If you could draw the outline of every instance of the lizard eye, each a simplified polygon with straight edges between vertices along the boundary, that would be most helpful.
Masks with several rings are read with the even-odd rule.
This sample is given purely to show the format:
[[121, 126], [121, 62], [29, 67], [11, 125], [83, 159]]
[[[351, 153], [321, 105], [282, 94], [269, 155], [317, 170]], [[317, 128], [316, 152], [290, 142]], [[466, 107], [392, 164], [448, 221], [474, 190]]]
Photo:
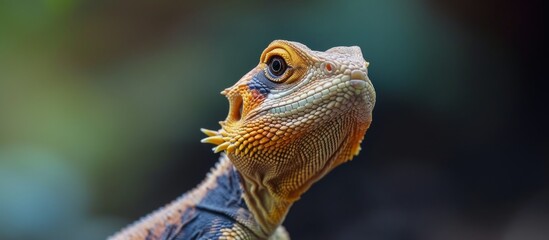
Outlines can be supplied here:
[[275, 77], [279, 77], [279, 76], [283, 75], [287, 68], [287, 65], [283, 58], [279, 56], [273, 56], [268, 62], [268, 69], [270, 74]]

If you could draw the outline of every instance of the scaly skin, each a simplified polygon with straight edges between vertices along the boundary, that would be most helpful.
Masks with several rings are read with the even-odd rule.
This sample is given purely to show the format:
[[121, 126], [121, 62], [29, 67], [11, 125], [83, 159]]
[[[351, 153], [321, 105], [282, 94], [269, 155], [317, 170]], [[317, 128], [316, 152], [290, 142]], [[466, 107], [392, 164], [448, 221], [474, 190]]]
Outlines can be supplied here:
[[230, 105], [229, 113], [225, 121], [220, 122], [221, 130], [215, 131], [202, 129], [208, 136], [202, 142], [215, 144], [214, 152], [224, 152], [219, 163], [202, 184], [182, 197], [117, 234], [113, 239], [288, 239], [288, 235], [281, 225], [292, 204], [317, 181], [335, 167], [351, 159], [360, 152], [360, 144], [372, 120], [372, 113], [375, 103], [375, 91], [367, 75], [367, 63], [363, 58], [359, 47], [335, 47], [324, 52], [314, 51], [297, 42], [278, 40], [271, 43], [262, 53], [259, 64], [231, 87], [221, 92], [228, 98]]

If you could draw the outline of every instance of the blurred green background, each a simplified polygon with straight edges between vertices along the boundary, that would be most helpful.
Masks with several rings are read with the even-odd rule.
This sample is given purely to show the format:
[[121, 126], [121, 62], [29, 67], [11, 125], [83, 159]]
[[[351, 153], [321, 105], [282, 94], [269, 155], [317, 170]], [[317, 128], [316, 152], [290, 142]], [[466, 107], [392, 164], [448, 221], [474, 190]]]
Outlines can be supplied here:
[[463, 0], [309, 1], [125, 1], [53, 0], [19, 1], [0, 1], [0, 239], [103, 239], [131, 222], [174, 199], [200, 182], [217, 159], [208, 145], [200, 144], [200, 127], [216, 129], [227, 113], [228, 102], [218, 92], [230, 86], [256, 64], [263, 49], [275, 38], [302, 42], [317, 51], [340, 45], [359, 45], [370, 64], [369, 73], [378, 93], [373, 125], [367, 134], [360, 157], [338, 168], [317, 184], [294, 205], [284, 224], [294, 239], [549, 239], [549, 213], [547, 105], [544, 101], [547, 87], [547, 51], [540, 48], [548, 42], [542, 33], [542, 9], [532, 3]]

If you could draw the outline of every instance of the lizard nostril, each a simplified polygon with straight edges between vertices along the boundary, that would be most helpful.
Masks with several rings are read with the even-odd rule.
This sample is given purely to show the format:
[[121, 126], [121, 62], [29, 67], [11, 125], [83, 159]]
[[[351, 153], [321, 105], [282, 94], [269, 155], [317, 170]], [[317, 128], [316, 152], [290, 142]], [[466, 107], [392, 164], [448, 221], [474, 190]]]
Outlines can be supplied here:
[[333, 64], [329, 62], [325, 62], [321, 64], [321, 69], [323, 69], [325, 73], [330, 74], [334, 72], [332, 71], [336, 70], [333, 68], [335, 68]]
[[351, 79], [356, 80], [366, 80], [366, 75], [363, 71], [357, 70], [353, 70], [350, 75]]
[[325, 67], [328, 72], [331, 72], [332, 70], [332, 65], [329, 63], [327, 63]]

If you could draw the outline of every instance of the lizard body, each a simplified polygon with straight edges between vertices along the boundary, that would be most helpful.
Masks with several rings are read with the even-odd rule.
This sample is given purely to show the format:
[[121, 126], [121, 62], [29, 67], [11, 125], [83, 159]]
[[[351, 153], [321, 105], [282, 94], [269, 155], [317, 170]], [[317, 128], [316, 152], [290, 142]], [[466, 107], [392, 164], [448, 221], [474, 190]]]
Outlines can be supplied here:
[[281, 225], [291, 205], [317, 181], [335, 167], [351, 159], [360, 152], [360, 144], [372, 120], [372, 111], [375, 104], [375, 91], [367, 75], [367, 63], [363, 58], [359, 47], [335, 47], [323, 52], [311, 50], [301, 43], [279, 40], [275, 40], [263, 51], [258, 65], [239, 80], [236, 84], [221, 93], [228, 98], [230, 106], [227, 118], [220, 123], [221, 129], [217, 131], [201, 129], [208, 137], [201, 142], [215, 144], [214, 152], [224, 152], [216, 166], [199, 186], [176, 200], [123, 230], [109, 239], [290, 239]]

